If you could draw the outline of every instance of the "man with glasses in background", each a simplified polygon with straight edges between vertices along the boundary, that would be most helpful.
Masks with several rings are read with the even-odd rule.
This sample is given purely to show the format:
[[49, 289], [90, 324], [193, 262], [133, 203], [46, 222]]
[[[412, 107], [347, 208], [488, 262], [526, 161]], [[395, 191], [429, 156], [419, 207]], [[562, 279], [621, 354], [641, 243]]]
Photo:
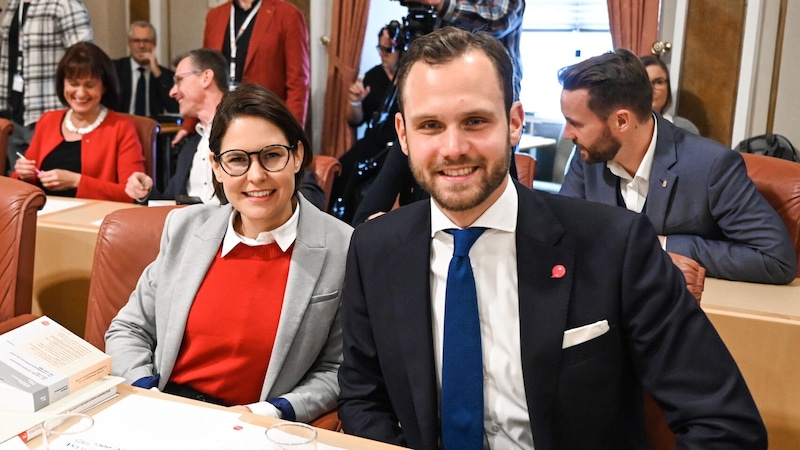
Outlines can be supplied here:
[[156, 53], [157, 36], [154, 27], [148, 22], [139, 20], [132, 23], [129, 30], [128, 43], [130, 56], [118, 59], [113, 61], [120, 84], [121, 92], [121, 103], [117, 110], [121, 112], [156, 118], [165, 113], [178, 113], [179, 109], [177, 101], [169, 96], [173, 85], [174, 72], [163, 66], [159, 65]]
[[[177, 158], [176, 169], [163, 192], [154, 189], [154, 182], [148, 175], [138, 172], [131, 175], [126, 186], [126, 193], [137, 202], [143, 202], [149, 199], [174, 199], [182, 203], [196, 203], [219, 204], [219, 200], [214, 191], [212, 170], [208, 156], [210, 152], [209, 143], [212, 122], [217, 106], [228, 91], [228, 64], [223, 55], [215, 50], [203, 48], [190, 51], [176, 58], [176, 73], [174, 77], [174, 85], [169, 94], [178, 102], [181, 116], [197, 118], [196, 134], [188, 137], [182, 145]], [[309, 201], [320, 207], [324, 198], [324, 194], [314, 178], [313, 171], [307, 171], [300, 190]]]

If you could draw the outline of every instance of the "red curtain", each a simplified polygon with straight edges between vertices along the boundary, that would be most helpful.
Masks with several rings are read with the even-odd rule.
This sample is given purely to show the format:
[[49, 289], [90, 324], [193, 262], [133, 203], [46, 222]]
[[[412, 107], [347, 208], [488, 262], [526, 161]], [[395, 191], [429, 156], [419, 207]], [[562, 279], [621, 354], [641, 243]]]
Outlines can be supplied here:
[[658, 23], [660, 0], [607, 0], [610, 30], [614, 49], [625, 48], [640, 56], [651, 54], [650, 48], [657, 39]]
[[355, 134], [346, 121], [348, 106], [348, 89], [351, 83], [355, 81], [359, 71], [360, 58], [363, 47], [369, 9], [370, 0], [334, 0], [332, 18], [331, 42], [327, 45], [329, 58], [321, 148], [320, 154], [339, 157], [351, 147]]

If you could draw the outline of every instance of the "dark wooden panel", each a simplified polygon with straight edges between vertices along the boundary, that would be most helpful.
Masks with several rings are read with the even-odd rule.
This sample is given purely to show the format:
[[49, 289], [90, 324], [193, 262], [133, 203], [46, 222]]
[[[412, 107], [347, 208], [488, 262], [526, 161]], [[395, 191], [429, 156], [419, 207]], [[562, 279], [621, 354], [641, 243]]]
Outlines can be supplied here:
[[150, 21], [150, 15], [149, 0], [130, 0], [129, 5], [130, 21], [133, 22], [139, 20]]
[[687, 20], [684, 53], [681, 69], [677, 115], [684, 116], [697, 125], [702, 135], [711, 138], [729, 146], [732, 132], [745, 19], [746, 0], [694, 0], [689, 2]]

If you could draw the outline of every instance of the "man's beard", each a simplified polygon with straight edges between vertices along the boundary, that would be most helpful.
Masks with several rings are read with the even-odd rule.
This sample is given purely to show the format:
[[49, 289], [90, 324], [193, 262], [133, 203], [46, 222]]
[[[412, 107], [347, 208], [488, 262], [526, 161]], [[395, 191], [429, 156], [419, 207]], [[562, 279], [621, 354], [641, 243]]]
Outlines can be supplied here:
[[[415, 178], [422, 188], [431, 195], [431, 196], [442, 209], [456, 212], [465, 211], [476, 207], [485, 201], [502, 183], [508, 173], [510, 162], [510, 150], [505, 157], [491, 165], [486, 161], [477, 161], [471, 160], [464, 155], [455, 160], [438, 160], [431, 168], [420, 168], [415, 166], [409, 157], [409, 164]], [[459, 185], [452, 185], [441, 182], [437, 184], [437, 173], [452, 166], [462, 166], [464, 165], [473, 165], [478, 166], [479, 170], [483, 170], [483, 176], [476, 182]]]
[[621, 147], [621, 143], [612, 135], [608, 126], [606, 126], [602, 134], [593, 145], [589, 147], [585, 147], [580, 144], [577, 139], [573, 139], [573, 143], [580, 149], [586, 150], [580, 153], [582, 159], [587, 164], [611, 161], [617, 154]]

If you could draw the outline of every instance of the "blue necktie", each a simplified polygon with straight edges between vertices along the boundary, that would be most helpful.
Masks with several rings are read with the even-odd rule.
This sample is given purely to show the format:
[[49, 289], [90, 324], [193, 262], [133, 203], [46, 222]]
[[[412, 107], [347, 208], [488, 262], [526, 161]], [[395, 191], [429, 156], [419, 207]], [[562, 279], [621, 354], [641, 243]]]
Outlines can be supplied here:
[[139, 76], [136, 88], [134, 108], [134, 114], [140, 116], [146, 116], [146, 91], [145, 70], [142, 66], [138, 68]]
[[468, 228], [461, 230], [445, 230], [454, 236], [454, 253], [449, 266], [446, 285], [442, 373], [441, 419], [442, 429], [442, 441], [446, 450], [481, 450], [483, 446], [483, 399], [483, 373], [480, 328], [475, 281], [468, 252], [486, 228]]

